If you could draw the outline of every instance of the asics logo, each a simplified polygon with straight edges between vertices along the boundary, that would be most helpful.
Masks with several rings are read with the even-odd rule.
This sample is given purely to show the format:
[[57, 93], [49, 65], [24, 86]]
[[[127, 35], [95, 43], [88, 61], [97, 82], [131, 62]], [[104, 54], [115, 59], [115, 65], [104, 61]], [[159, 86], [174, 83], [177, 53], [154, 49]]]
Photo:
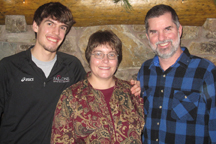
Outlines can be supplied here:
[[29, 78], [23, 77], [21, 80], [21, 82], [28, 81], [34, 81], [34, 78]]

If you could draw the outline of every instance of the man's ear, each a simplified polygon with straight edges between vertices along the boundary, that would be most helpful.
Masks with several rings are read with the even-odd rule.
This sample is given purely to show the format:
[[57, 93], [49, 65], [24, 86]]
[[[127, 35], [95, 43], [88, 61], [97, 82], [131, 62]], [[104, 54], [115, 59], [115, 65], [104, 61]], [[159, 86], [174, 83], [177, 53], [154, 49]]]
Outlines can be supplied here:
[[147, 33], [146, 32], [146, 36], [149, 41], [149, 37]]
[[178, 31], [181, 38], [182, 32], [182, 27], [180, 23], [178, 30]]
[[38, 26], [36, 22], [34, 20], [33, 23], [32, 27], [33, 31], [37, 33], [38, 31]]

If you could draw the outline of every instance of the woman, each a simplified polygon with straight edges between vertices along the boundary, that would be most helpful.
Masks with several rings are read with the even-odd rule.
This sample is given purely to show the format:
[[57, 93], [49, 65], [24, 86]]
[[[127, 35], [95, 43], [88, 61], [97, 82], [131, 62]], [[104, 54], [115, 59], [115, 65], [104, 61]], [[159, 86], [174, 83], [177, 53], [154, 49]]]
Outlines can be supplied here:
[[141, 134], [144, 124], [143, 102], [142, 98], [133, 96], [130, 91], [131, 86], [129, 82], [117, 79], [114, 75], [122, 59], [122, 41], [111, 31], [105, 30], [107, 31], [98, 31], [90, 36], [87, 48], [85, 52], [85, 56], [91, 70], [87, 75], [86, 79], [75, 84], [68, 88], [63, 92], [57, 105], [53, 122], [52, 130], [51, 143], [63, 143], [74, 144], [72, 143], [80, 144], [87, 143], [102, 144], [117, 144], [141, 143]]

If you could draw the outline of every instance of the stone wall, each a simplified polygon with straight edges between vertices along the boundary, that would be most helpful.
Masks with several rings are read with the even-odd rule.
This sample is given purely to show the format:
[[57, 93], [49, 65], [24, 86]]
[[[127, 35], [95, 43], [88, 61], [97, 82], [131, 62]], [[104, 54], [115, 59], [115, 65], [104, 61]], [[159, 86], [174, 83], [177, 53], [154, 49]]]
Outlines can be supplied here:
[[[72, 27], [72, 28], [59, 50], [60, 51], [73, 55], [79, 58], [87, 72], [89, 68], [84, 56], [84, 52], [87, 45], [88, 39], [91, 34], [98, 30], [102, 30], [109, 29], [115, 32], [122, 41], [123, 43], [123, 59], [116, 74], [117, 77], [127, 80], [130, 80], [131, 78], [136, 79], [136, 75], [142, 63], [146, 60], [151, 58], [155, 55], [150, 48], [145, 34], [145, 29], [144, 25], [107, 25], [103, 26], [79, 27]], [[30, 25], [26, 25], [25, 20], [21, 15], [16, 17], [10, 17], [6, 20], [5, 25], [0, 25], [0, 59], [7, 56], [14, 54], [27, 49], [35, 43], [35, 35]], [[183, 34], [182, 36], [181, 45], [187, 47], [192, 54], [211, 60], [216, 65], [216, 19], [207, 19], [203, 26], [183, 26]]]

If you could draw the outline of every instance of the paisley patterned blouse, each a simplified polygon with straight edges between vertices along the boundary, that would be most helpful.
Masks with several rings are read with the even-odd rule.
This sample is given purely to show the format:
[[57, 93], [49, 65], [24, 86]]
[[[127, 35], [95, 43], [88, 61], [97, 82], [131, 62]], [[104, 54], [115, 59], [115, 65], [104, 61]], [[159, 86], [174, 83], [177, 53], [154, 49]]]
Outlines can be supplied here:
[[52, 144], [116, 144], [141, 144], [141, 132], [144, 125], [143, 98], [133, 96], [130, 91], [131, 86], [129, 82], [125, 81], [115, 78], [115, 84], [114, 88], [109, 104], [111, 111], [112, 116], [111, 116], [106, 102], [103, 94], [101, 91], [93, 89], [87, 79], [86, 79], [75, 84], [64, 90], [57, 104], [53, 122], [51, 140]]

